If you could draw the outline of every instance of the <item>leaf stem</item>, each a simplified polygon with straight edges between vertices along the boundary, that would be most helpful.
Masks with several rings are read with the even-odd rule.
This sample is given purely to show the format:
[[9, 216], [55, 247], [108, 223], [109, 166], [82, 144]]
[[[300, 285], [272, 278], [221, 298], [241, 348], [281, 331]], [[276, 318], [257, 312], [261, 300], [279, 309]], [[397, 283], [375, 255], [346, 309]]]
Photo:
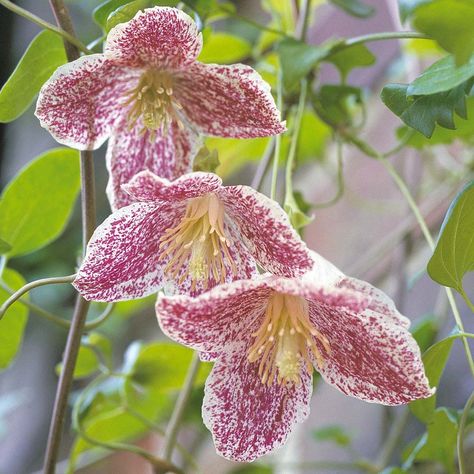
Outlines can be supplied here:
[[457, 449], [459, 468], [459, 474], [464, 474], [467, 472], [464, 459], [464, 436], [466, 427], [470, 413], [471, 408], [474, 403], [474, 392], [472, 392], [470, 396], [465, 405], [459, 424], [458, 430], [457, 445]]
[[70, 34], [66, 31], [51, 24], [25, 9], [22, 8], [8, 0], [0, 0], [0, 5], [2, 5], [9, 10], [27, 19], [43, 28], [53, 32], [63, 37], [67, 41], [73, 45], [79, 50], [87, 54], [93, 53], [79, 40], [74, 36]]
[[[272, 173], [271, 181], [270, 198], [275, 201], [276, 195], [276, 190], [278, 174], [279, 163], [281, 148], [281, 142], [282, 136], [280, 134], [275, 137], [275, 145], [273, 158]], [[282, 89], [282, 77], [281, 68], [278, 68], [277, 85], [277, 106], [278, 110], [282, 111], [283, 94]]]
[[261, 187], [272, 156], [275, 144], [275, 137], [270, 137], [270, 138], [258, 165], [256, 172], [251, 183], [251, 187], [258, 191]]
[[[83, 332], [90, 303], [84, 299], [78, 294], [64, 353], [63, 366], [57, 388], [49, 432], [43, 469], [43, 474], [54, 474], [61, 438], [61, 434], [65, 416], [69, 394], [72, 383], [74, 370], [80, 346], [81, 336]], [[95, 194], [95, 179], [93, 155], [92, 151], [87, 150], [80, 152], [82, 225], [83, 237], [83, 254], [96, 225]], [[75, 36], [71, 18], [63, 0], [50, 0], [50, 4], [58, 25], [70, 35]], [[79, 58], [79, 51], [73, 43], [65, 42], [65, 49], [69, 62]]]
[[[410, 207], [427, 242], [431, 250], [434, 251], [435, 245], [433, 238], [422, 215], [418, 206], [405, 183], [394, 167], [386, 157], [375, 150], [367, 143], [345, 132], [344, 137], [347, 139], [368, 156], [377, 159], [386, 169], [398, 187]], [[445, 289], [452, 312], [457, 325], [461, 333], [465, 332], [463, 323], [451, 288], [445, 287]], [[462, 339], [467, 359], [471, 373], [474, 378], [474, 362], [470, 348], [467, 340], [463, 335]]]
[[163, 449], [163, 456], [166, 461], [171, 461], [174, 447], [180, 426], [184, 413], [187, 404], [197, 375], [200, 364], [199, 356], [197, 352], [194, 352], [183, 386], [175, 405], [171, 418], [167, 427]]
[[472, 303], [463, 288], [462, 291], [460, 293], [464, 300], [467, 305], [471, 311], [472, 312], [474, 313], [474, 304]]
[[29, 283], [25, 285], [21, 288], [12, 294], [4, 303], [0, 308], [0, 320], [2, 319], [5, 313], [9, 307], [19, 299], [26, 293], [35, 288], [42, 286], [54, 284], [58, 284], [71, 283], [74, 279], [76, 275], [67, 275], [69, 276], [46, 278], [37, 280]]
[[421, 33], [409, 31], [400, 31], [398, 32], [385, 32], [375, 33], [364, 35], [358, 36], [353, 38], [347, 39], [335, 46], [333, 52], [338, 51], [351, 47], [355, 45], [362, 44], [370, 42], [374, 42], [387, 40], [402, 39], [424, 39], [428, 40], [432, 39], [431, 37]]

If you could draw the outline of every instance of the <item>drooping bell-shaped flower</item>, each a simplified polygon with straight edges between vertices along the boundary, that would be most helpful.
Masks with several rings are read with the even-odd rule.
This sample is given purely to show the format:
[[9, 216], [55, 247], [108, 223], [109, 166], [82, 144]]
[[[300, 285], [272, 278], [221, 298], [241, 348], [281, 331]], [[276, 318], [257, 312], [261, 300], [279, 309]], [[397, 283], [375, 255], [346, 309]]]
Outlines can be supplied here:
[[201, 146], [200, 134], [228, 137], [249, 138], [280, 134], [284, 129], [268, 85], [251, 67], [240, 64], [226, 66], [200, 63], [196, 60], [202, 48], [202, 36], [193, 20], [178, 8], [156, 7], [141, 11], [129, 22], [117, 25], [108, 34], [103, 53], [84, 56], [73, 62], [60, 67], [41, 89], [35, 114], [58, 142], [83, 150], [97, 148], [110, 136], [107, 154], [107, 164], [110, 174], [108, 193], [113, 210], [132, 202], [120, 187], [142, 170], [149, 170], [164, 178], [174, 179], [191, 170], [192, 160]]
[[277, 203], [247, 186], [223, 186], [220, 177], [211, 173], [190, 173], [172, 182], [154, 175], [148, 171], [142, 171], [124, 187], [136, 202], [115, 212], [98, 227], [89, 243], [86, 256], [78, 272], [74, 285], [85, 298], [100, 301], [114, 301], [141, 297], [155, 292], [164, 287], [170, 292], [198, 294], [218, 284], [251, 277], [256, 274], [256, 262], [266, 270], [282, 275], [293, 276], [302, 274], [311, 268], [312, 260], [308, 249], [290, 225], [287, 215]]
[[314, 254], [314, 270], [300, 278], [287, 278], [268, 275], [221, 285], [195, 298], [185, 296], [159, 297], [156, 307], [158, 319], [164, 332], [173, 339], [197, 350], [216, 361], [206, 384], [203, 411], [204, 422], [212, 433], [217, 451], [226, 458], [241, 461], [251, 461], [282, 445], [296, 424], [307, 418], [312, 390], [312, 372], [315, 367], [325, 381], [344, 393], [366, 401], [390, 405], [398, 405], [433, 395], [424, 372], [419, 348], [408, 330], [409, 320], [400, 314], [387, 296], [367, 283], [346, 276], [318, 255]]

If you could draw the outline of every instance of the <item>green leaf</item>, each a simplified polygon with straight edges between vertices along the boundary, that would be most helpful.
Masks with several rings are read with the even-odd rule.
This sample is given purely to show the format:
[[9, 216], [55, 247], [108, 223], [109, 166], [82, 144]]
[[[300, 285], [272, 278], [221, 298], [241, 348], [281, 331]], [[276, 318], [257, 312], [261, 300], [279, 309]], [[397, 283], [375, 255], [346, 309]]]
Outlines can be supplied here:
[[[7, 310], [0, 322], [0, 371], [6, 368], [10, 365], [17, 354], [22, 342], [24, 330], [28, 319], [28, 308], [20, 302], [16, 302]], [[21, 275], [12, 269], [4, 269], [2, 281], [14, 292], [25, 285], [25, 281]], [[0, 305], [4, 303], [10, 296], [8, 292], [0, 287]]]
[[312, 432], [313, 438], [318, 441], [330, 441], [335, 443], [341, 446], [347, 446], [351, 444], [351, 438], [349, 434], [340, 426], [326, 426], [328, 427], [321, 428]]
[[375, 63], [376, 59], [370, 50], [363, 44], [358, 44], [353, 46], [343, 49], [330, 55], [330, 56], [325, 60], [335, 65], [339, 71], [341, 75], [342, 82], [345, 82], [351, 70], [355, 68], [372, 66]]
[[474, 2], [471, 0], [438, 0], [423, 4], [414, 10], [413, 22], [414, 26], [420, 31], [435, 39], [439, 44], [443, 48], [454, 55], [457, 66], [466, 63], [474, 52], [474, 36], [473, 32], [474, 16]]
[[80, 186], [79, 155], [77, 151], [58, 147], [39, 156], [20, 171], [4, 190], [0, 200], [0, 237], [11, 245], [11, 250], [7, 253], [10, 257], [29, 253], [44, 246], [59, 236], [66, 225], [73, 208]]
[[13, 72], [0, 91], [0, 122], [3, 123], [11, 122], [23, 114], [28, 108], [41, 87], [57, 68], [67, 62], [62, 38], [58, 34], [45, 30], [38, 34], [32, 41]]
[[250, 55], [252, 48], [249, 42], [237, 36], [226, 33], [217, 32], [210, 35], [206, 40], [202, 50], [198, 58], [199, 61], [207, 63], [231, 64], [242, 60]]
[[[314, 220], [314, 216], [310, 216], [306, 215], [304, 211], [300, 206], [297, 201], [297, 197], [294, 195], [287, 195], [283, 206], [289, 217], [291, 223], [294, 228], [298, 230], [307, 225]], [[306, 204], [303, 200], [303, 206]], [[303, 197], [299, 195], [300, 199]]]
[[399, 467], [391, 466], [383, 470], [380, 474], [408, 474], [408, 471], [405, 470]]
[[414, 12], [420, 5], [428, 3], [433, 0], [398, 0], [399, 7], [399, 11], [401, 22], [404, 23]]
[[215, 173], [216, 168], [220, 165], [217, 149], [213, 149], [211, 152], [205, 145], [198, 153], [195, 158], [193, 162], [193, 172], [210, 172]]
[[240, 466], [230, 471], [230, 474], [272, 474], [275, 472], [274, 471], [271, 467], [258, 465], [252, 465], [254, 464], [250, 465]]
[[315, 100], [313, 104], [317, 113], [325, 122], [330, 124], [335, 127], [349, 127], [353, 125], [354, 119], [353, 119], [355, 111], [362, 102], [362, 93], [361, 89], [355, 87], [343, 85], [323, 85], [315, 96]]
[[296, 87], [303, 78], [325, 57], [330, 47], [329, 45], [315, 47], [293, 39], [286, 39], [279, 43], [278, 50], [282, 71], [282, 76], [284, 88], [289, 91]]
[[[454, 332], [454, 333], [433, 345], [422, 355], [426, 375], [429, 381], [431, 387], [437, 387], [449, 357], [450, 352], [455, 339], [461, 337], [460, 333]], [[436, 404], [436, 393], [429, 398], [417, 400], [408, 404], [413, 414], [424, 423], [429, 423], [433, 416]]]
[[439, 284], [453, 288], [463, 294], [463, 278], [465, 274], [474, 270], [474, 188], [474, 180], [461, 190], [450, 205], [444, 220], [436, 247], [427, 267], [430, 277]]
[[474, 76], [474, 54], [467, 63], [459, 67], [456, 66], [453, 56], [449, 55], [436, 62], [410, 84], [407, 91], [407, 95], [427, 95], [450, 90], [470, 79]]
[[297, 162], [301, 163], [322, 158], [326, 150], [326, 146], [332, 134], [331, 128], [325, 123], [310, 109], [306, 109], [303, 115], [299, 133], [298, 143]]
[[455, 472], [455, 465], [454, 465], [456, 450], [458, 425], [458, 421], [452, 413], [445, 408], [440, 408], [436, 410], [427, 430], [427, 436], [421, 448], [417, 452], [415, 456], [415, 460], [427, 460], [440, 462], [450, 474]]
[[415, 322], [411, 328], [411, 332], [413, 336], [420, 348], [422, 352], [426, 351], [433, 342], [437, 334], [439, 329], [439, 325], [436, 316], [430, 314]]
[[109, 15], [120, 7], [130, 2], [130, 0], [108, 0], [96, 7], [93, 11], [92, 16], [94, 21], [100, 26], [104, 28], [108, 19]]
[[11, 245], [7, 243], [7, 242], [2, 239], [0, 239], [0, 254], [4, 254], [9, 252], [11, 249]]
[[363, 18], [367, 18], [371, 16], [375, 13], [375, 8], [372, 6], [366, 4], [359, 0], [329, 0], [329, 2], [336, 6], [340, 8], [349, 14], [356, 17]]
[[451, 90], [434, 94], [407, 97], [408, 85], [402, 84], [389, 84], [383, 88], [381, 95], [382, 100], [389, 109], [398, 116], [404, 123], [430, 138], [435, 130], [436, 124], [449, 129], [455, 129], [454, 115], [455, 111], [461, 118], [466, 118], [466, 100], [465, 95], [470, 91], [472, 84], [468, 81]]
[[[130, 374], [130, 378], [132, 382], [154, 392], [163, 392], [175, 390], [179, 390], [184, 382], [193, 353], [193, 351], [185, 347], [176, 344], [159, 342], [142, 345], [137, 351], [135, 348], [134, 360], [128, 362], [128, 370]], [[195, 382], [195, 386], [199, 386], [203, 385], [209, 373], [210, 365], [202, 362]]]
[[107, 33], [113, 28], [119, 24], [124, 23], [129, 21], [135, 16], [137, 12], [147, 7], [151, 6], [151, 2], [148, 0], [137, 0], [124, 4], [120, 6], [111, 12], [107, 18], [105, 26], [105, 30]]
[[[99, 361], [96, 352], [92, 348], [82, 345], [81, 344], [79, 351], [76, 364], [74, 369], [73, 378], [76, 379], [86, 378], [97, 372], [99, 369]], [[63, 364], [61, 363], [57, 364], [55, 370], [58, 377], [61, 373]]]

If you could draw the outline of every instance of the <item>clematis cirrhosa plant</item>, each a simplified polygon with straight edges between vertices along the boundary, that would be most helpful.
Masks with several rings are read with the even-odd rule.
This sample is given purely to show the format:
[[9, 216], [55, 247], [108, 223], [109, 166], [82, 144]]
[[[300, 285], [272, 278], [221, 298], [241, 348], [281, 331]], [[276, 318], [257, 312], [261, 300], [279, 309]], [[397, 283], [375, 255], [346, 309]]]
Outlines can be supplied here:
[[287, 215], [277, 203], [247, 186], [223, 186], [220, 178], [215, 174], [199, 172], [187, 174], [171, 182], [148, 171], [143, 171], [137, 175], [124, 187], [136, 202], [113, 213], [97, 228], [88, 245], [86, 256], [73, 283], [84, 298], [99, 301], [114, 301], [136, 298], [151, 294], [166, 286], [169, 292], [198, 294], [218, 284], [253, 277], [256, 273], [256, 262], [268, 271], [288, 276], [303, 274], [311, 268], [312, 260], [308, 249], [290, 225]]
[[140, 12], [129, 22], [120, 24], [110, 30], [105, 45], [103, 54], [92, 54], [60, 67], [41, 89], [35, 114], [57, 141], [81, 150], [98, 148], [107, 138], [111, 137], [107, 152], [107, 164], [110, 176], [107, 192], [113, 209], [117, 209], [132, 202], [121, 187], [140, 171], [147, 169], [164, 178], [174, 179], [191, 170], [192, 160], [201, 145], [200, 134], [225, 137], [252, 138], [278, 134], [285, 130], [268, 85], [251, 67], [242, 64], [228, 65], [204, 64], [196, 61], [202, 47], [202, 36], [193, 20], [179, 9], [167, 7], [154, 7]]
[[296, 423], [301, 422], [307, 417], [312, 390], [313, 366], [317, 369], [325, 381], [344, 393], [366, 401], [390, 405], [405, 404], [413, 400], [431, 396], [433, 392], [425, 375], [419, 348], [408, 330], [409, 320], [398, 312], [393, 303], [384, 293], [365, 282], [347, 277], [320, 256], [313, 254], [314, 269], [298, 279], [269, 275], [219, 286], [195, 298], [185, 296], [159, 297], [155, 308], [162, 330], [174, 340], [210, 355], [207, 359], [215, 359], [215, 364], [206, 383], [202, 412], [204, 422], [212, 433], [217, 451], [224, 457], [239, 461], [251, 461], [271, 451], [285, 442]]

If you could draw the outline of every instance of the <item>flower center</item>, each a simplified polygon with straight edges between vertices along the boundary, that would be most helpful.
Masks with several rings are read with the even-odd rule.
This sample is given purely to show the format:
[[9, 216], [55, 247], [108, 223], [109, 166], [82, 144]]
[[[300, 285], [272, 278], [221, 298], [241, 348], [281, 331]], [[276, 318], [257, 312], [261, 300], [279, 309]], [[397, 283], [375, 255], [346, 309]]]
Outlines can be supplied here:
[[160, 249], [166, 247], [159, 259], [163, 259], [170, 254], [171, 258], [164, 271], [171, 279], [176, 279], [187, 261], [187, 270], [178, 278], [178, 283], [182, 284], [187, 277], [191, 277], [191, 288], [193, 292], [198, 282], [202, 281], [204, 289], [207, 289], [211, 275], [216, 282], [224, 283], [227, 275], [226, 260], [233, 275], [237, 276], [237, 268], [229, 250], [231, 242], [226, 236], [224, 229], [224, 220], [225, 212], [224, 205], [214, 193], [209, 194], [189, 200], [184, 216], [176, 227], [168, 228], [160, 240]]
[[171, 75], [163, 71], [147, 70], [142, 75], [139, 80], [138, 85], [126, 94], [127, 99], [123, 105], [131, 105], [129, 112], [129, 125], [131, 129], [141, 117], [143, 125], [142, 133], [150, 129], [152, 138], [157, 130], [161, 129], [165, 135], [168, 131], [172, 121], [176, 121], [180, 128], [184, 128], [183, 124], [176, 112], [181, 110], [182, 106], [173, 95], [173, 84]]
[[323, 368], [324, 360], [316, 341], [320, 342], [326, 353], [330, 354], [330, 345], [328, 339], [313, 326], [309, 319], [308, 303], [304, 298], [275, 292], [269, 299], [266, 310], [265, 317], [259, 329], [253, 334], [255, 341], [248, 353], [248, 359], [251, 363], [260, 361], [258, 372], [263, 384], [272, 385], [276, 375], [278, 384], [301, 384], [301, 366], [305, 364], [308, 371], [312, 370], [312, 359], [316, 359], [319, 368]]

